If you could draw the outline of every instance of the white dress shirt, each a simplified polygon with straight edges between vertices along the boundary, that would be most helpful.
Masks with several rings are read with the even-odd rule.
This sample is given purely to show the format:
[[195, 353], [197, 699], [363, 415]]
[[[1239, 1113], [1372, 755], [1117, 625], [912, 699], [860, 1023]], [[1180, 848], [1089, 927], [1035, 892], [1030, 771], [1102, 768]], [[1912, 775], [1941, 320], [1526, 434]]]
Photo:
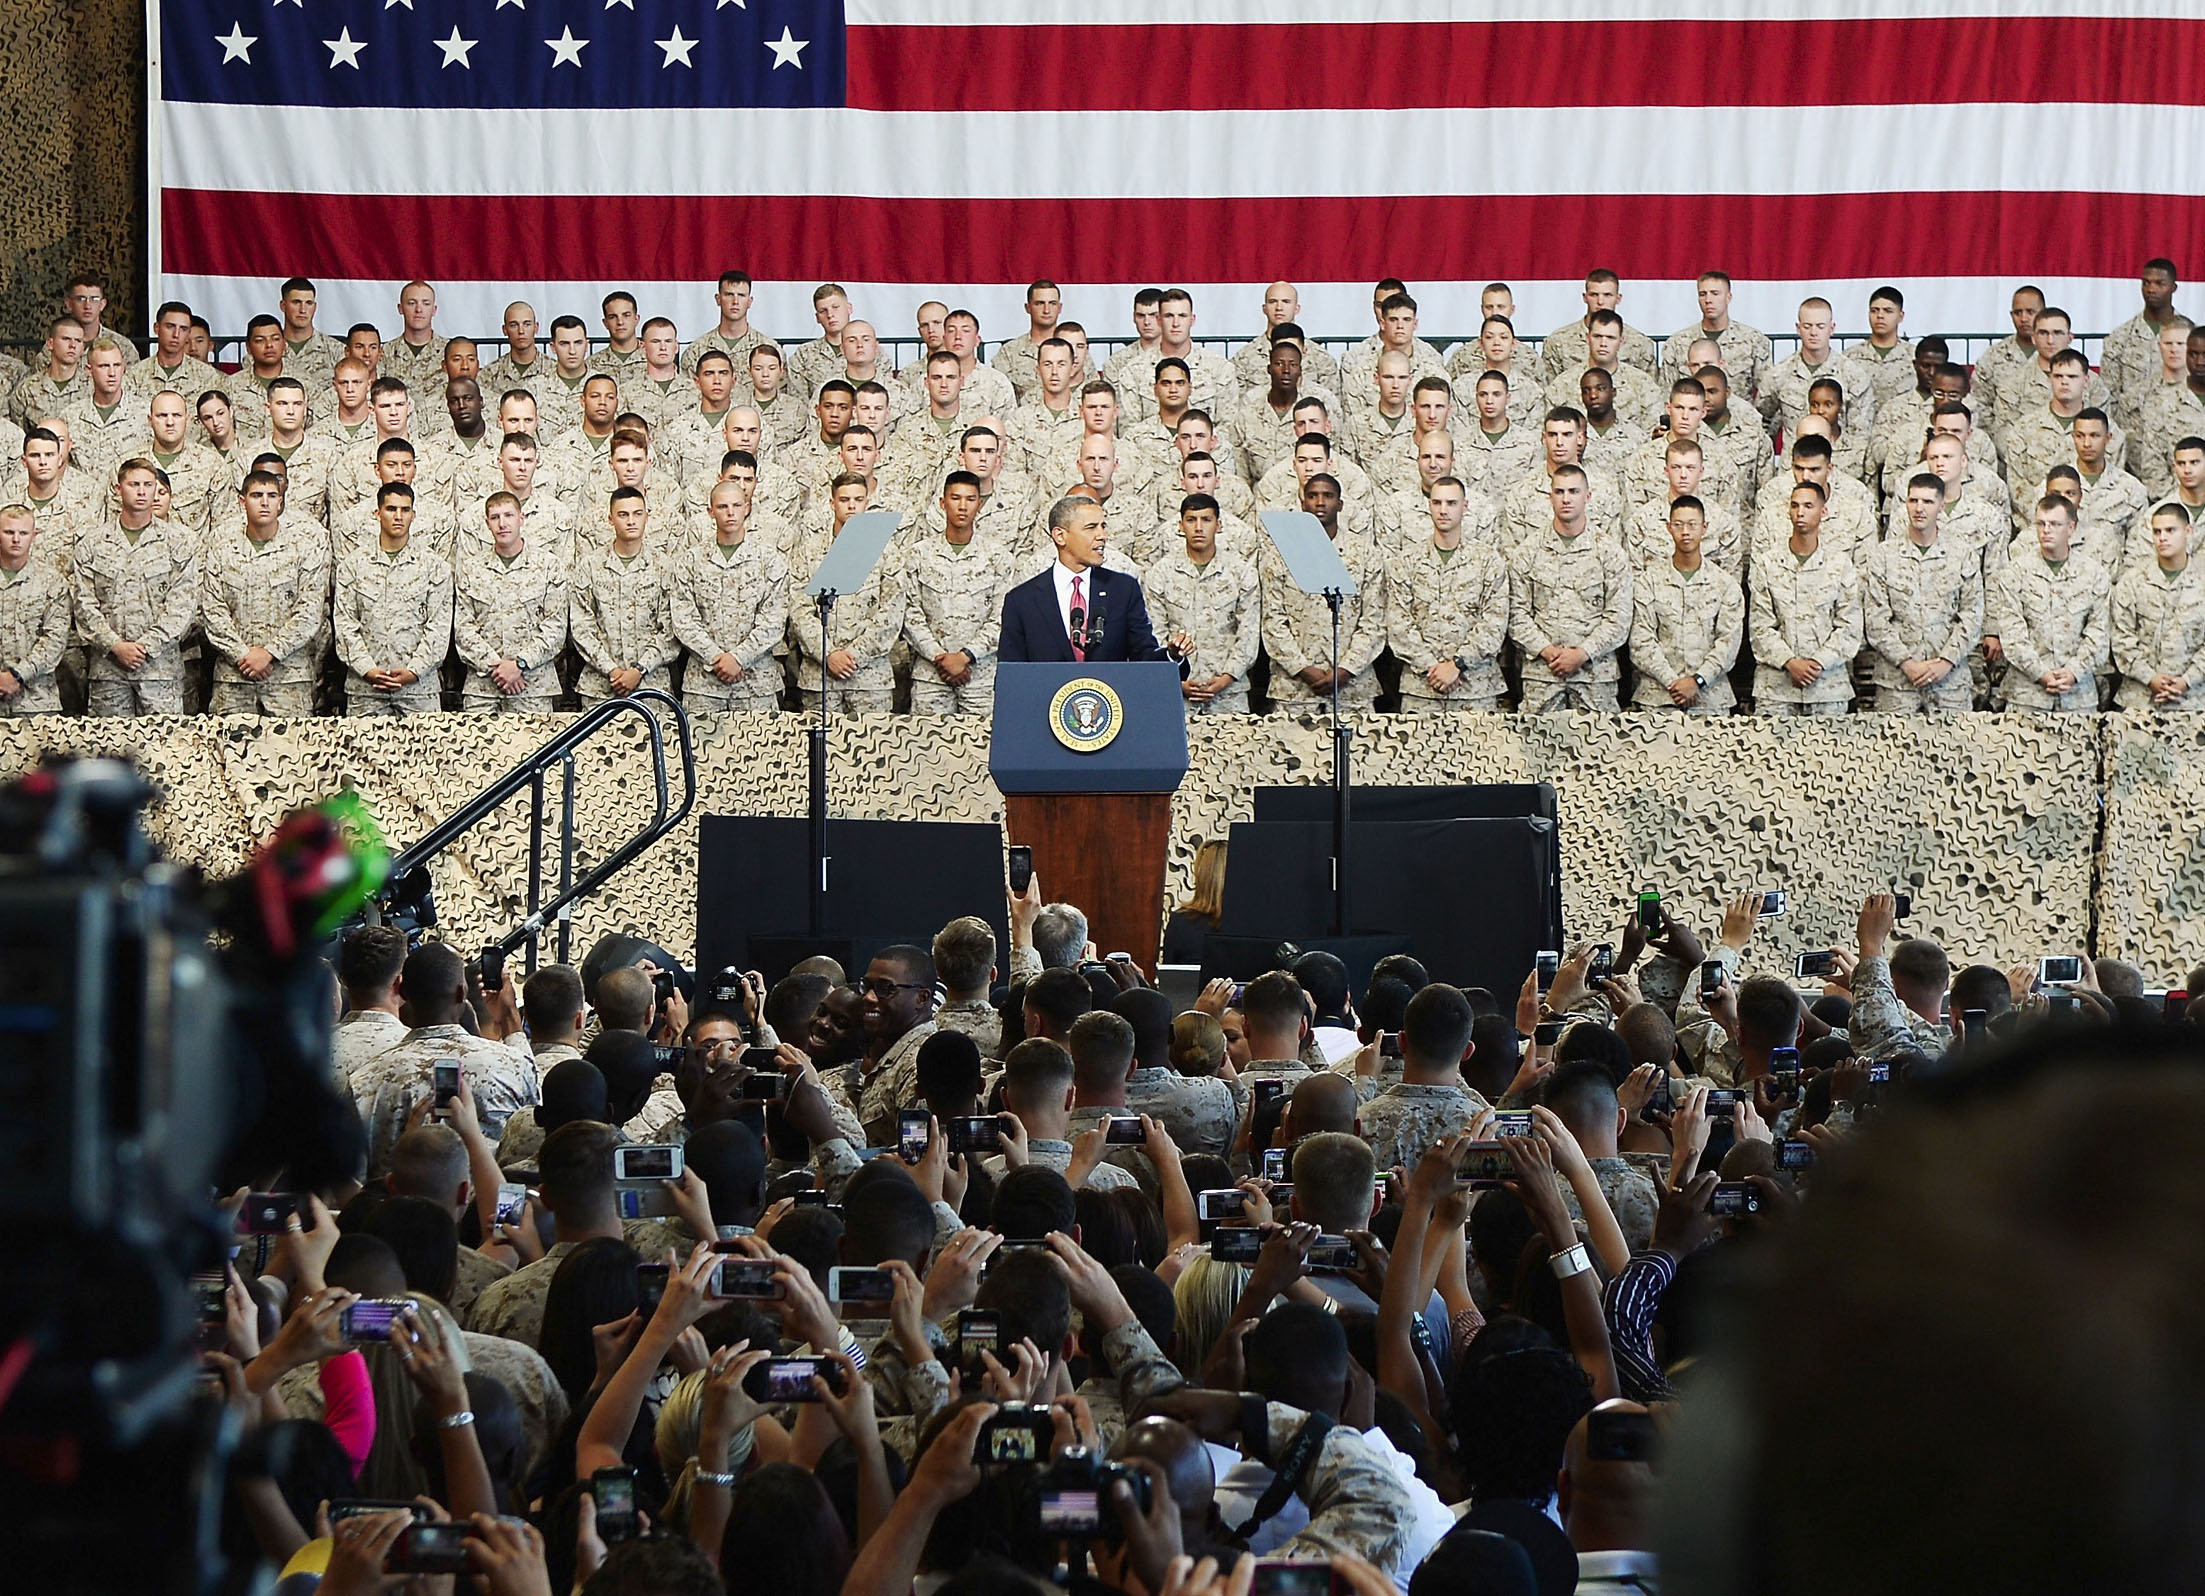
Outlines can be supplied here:
[[1052, 566], [1055, 593], [1061, 622], [1068, 640], [1071, 636], [1072, 583], [1076, 576], [1081, 580], [1082, 606], [1085, 616], [1092, 617], [1094, 607], [1097, 569], [1075, 569], [1059, 559]]

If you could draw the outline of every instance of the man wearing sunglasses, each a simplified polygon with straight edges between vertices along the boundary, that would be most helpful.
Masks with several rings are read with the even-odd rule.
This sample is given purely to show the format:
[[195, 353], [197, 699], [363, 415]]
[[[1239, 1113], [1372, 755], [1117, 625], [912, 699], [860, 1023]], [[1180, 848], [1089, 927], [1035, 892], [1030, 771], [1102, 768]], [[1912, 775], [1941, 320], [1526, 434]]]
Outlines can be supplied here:
[[895, 1143], [898, 1111], [919, 1101], [916, 1076], [918, 1050], [935, 1030], [936, 980], [931, 952], [914, 945], [891, 945], [878, 950], [858, 983], [866, 1041], [866, 1056], [857, 1113], [870, 1145], [885, 1146]]

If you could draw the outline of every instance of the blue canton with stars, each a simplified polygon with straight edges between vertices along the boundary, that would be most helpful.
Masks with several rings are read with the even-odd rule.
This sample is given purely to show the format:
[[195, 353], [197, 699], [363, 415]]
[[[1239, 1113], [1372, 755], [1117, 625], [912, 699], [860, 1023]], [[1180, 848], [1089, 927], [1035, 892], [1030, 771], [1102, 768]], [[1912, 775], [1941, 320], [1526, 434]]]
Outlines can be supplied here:
[[835, 107], [845, 103], [844, 15], [841, 0], [162, 0], [162, 96], [172, 102], [438, 109]]

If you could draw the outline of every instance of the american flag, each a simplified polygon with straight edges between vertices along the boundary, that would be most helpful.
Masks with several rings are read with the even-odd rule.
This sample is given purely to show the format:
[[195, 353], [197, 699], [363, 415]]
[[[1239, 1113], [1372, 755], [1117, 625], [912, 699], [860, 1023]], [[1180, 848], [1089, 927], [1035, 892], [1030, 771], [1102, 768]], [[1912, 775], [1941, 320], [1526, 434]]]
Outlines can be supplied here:
[[1197, 285], [1206, 332], [1252, 331], [1262, 282], [1297, 281], [1312, 331], [1367, 331], [1372, 281], [1399, 275], [1422, 294], [1425, 331], [1475, 332], [1480, 285], [1511, 281], [1527, 334], [1582, 313], [1576, 288], [1594, 265], [1622, 273], [1630, 321], [1656, 334], [1693, 320], [1692, 278], [1711, 267], [1737, 278], [1739, 316], [1782, 332], [1803, 292], [1830, 292], [1842, 326], [1858, 326], [1869, 287], [1889, 279], [1909, 292], [1908, 332], [1996, 329], [2013, 284], [2038, 280], [2088, 328], [2131, 315], [2137, 267], [2156, 254], [2205, 273], [2205, 25], [2198, 0], [1470, 0], [361, 0], [159, 0], [157, 286], [236, 332], [293, 272], [318, 279], [328, 325], [392, 318], [395, 285], [419, 275], [439, 286], [445, 329], [493, 331], [510, 296], [593, 319], [600, 292], [626, 286], [694, 333], [707, 327], [712, 279], [734, 266], [758, 279], [761, 326], [807, 330], [811, 284], [842, 280], [885, 333], [904, 332], [916, 301], [935, 294], [982, 309], [991, 339], [1024, 329], [1014, 307], [1028, 278], [1055, 278], [1095, 335], [1124, 332], [1126, 292], [1145, 283]]

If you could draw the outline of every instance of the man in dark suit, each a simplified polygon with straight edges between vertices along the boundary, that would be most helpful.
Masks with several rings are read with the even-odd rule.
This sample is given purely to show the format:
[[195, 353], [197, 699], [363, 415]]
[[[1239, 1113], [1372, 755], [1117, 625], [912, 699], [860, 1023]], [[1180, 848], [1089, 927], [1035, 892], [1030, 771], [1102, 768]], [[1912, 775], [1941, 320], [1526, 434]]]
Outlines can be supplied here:
[[1138, 578], [1102, 567], [1107, 537], [1104, 508], [1091, 500], [1067, 497], [1054, 503], [1047, 520], [1058, 557], [1049, 570], [1013, 587], [1004, 597], [998, 659], [1004, 662], [1101, 662], [1171, 660], [1184, 664], [1194, 645], [1191, 636], [1175, 635], [1167, 648], [1156, 639]]

